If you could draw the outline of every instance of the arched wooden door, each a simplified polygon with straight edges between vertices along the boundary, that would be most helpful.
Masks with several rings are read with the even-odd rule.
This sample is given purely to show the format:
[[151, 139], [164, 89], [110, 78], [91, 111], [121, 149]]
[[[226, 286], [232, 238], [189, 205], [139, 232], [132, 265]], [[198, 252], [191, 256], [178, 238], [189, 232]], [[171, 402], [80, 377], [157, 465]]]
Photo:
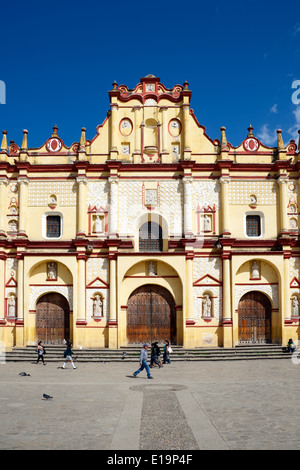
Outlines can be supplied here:
[[68, 341], [70, 333], [70, 311], [68, 302], [65, 297], [57, 293], [50, 293], [42, 296], [38, 301], [36, 307], [36, 325], [37, 339], [42, 341], [46, 344], [62, 344], [64, 340]]
[[245, 294], [241, 299], [238, 306], [239, 330], [239, 343], [272, 343], [272, 332], [271, 321], [272, 313], [271, 304], [267, 296], [261, 292], [253, 291]]
[[158, 285], [144, 285], [134, 291], [131, 295], [128, 301], [127, 316], [127, 340], [129, 344], [146, 343], [151, 343], [155, 341], [162, 342], [167, 339], [171, 344], [176, 344], [176, 311], [174, 299], [168, 290]]

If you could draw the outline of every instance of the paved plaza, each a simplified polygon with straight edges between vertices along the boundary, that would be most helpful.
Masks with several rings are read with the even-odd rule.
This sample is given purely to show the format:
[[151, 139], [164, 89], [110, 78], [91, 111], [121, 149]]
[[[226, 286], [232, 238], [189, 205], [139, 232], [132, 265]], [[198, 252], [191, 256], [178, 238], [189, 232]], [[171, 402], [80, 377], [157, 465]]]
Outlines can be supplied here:
[[[148, 380], [144, 370], [136, 378], [131, 375], [138, 367], [138, 363], [77, 363], [78, 368], [62, 370], [60, 363], [49, 363], [45, 366], [31, 363], [8, 363], [0, 365], [0, 414], [1, 418], [0, 439], [0, 449], [13, 450], [153, 450], [219, 450], [300, 449], [300, 365], [293, 364], [291, 359], [281, 360], [271, 360], [200, 362], [174, 362], [161, 368], [152, 369], [153, 380]], [[51, 400], [42, 399], [44, 393], [53, 396]], [[23, 377], [18, 374], [24, 371], [31, 375]]]

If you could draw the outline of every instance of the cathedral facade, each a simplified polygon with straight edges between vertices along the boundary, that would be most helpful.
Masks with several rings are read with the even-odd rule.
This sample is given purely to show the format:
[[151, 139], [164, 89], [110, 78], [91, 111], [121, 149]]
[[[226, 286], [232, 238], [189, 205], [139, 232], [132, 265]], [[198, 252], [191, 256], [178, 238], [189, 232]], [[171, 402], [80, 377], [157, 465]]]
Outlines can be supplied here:
[[30, 135], [24, 129], [21, 147], [9, 138], [3, 130], [0, 158], [0, 339], [7, 347], [32, 345], [41, 340], [48, 344], [58, 344], [70, 339], [75, 346], [113, 348], [148, 342], [168, 340], [185, 348], [204, 347], [234, 347], [240, 344], [274, 343], [284, 345], [291, 336], [296, 342], [299, 337], [300, 265], [299, 222], [299, 144], [292, 140], [285, 146], [279, 129], [277, 147], [268, 147], [256, 137], [251, 126], [245, 131], [245, 140], [235, 147], [227, 141], [225, 128], [221, 127], [219, 137], [211, 140], [190, 107], [191, 93], [188, 82], [167, 89], [154, 75], [148, 75], [133, 89], [115, 83], [109, 92], [110, 108], [92, 140], [86, 140], [86, 129], [82, 128], [78, 141], [67, 147], [60, 136], [56, 125], [41, 148], [29, 148]]

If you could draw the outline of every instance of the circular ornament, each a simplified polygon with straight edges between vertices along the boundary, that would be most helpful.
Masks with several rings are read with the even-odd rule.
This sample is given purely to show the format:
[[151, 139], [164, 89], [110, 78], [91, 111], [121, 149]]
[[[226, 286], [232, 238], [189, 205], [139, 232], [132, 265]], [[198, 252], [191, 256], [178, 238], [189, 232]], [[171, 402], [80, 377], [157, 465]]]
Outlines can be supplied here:
[[256, 151], [259, 147], [259, 143], [255, 138], [249, 137], [251, 138], [247, 138], [244, 142], [244, 146], [245, 150], [253, 152], [254, 151]]
[[133, 127], [132, 123], [131, 123], [130, 119], [125, 118], [120, 121], [119, 130], [120, 128], [120, 133], [124, 136], [128, 136], [131, 134]]
[[46, 145], [48, 151], [52, 152], [56, 152], [60, 151], [62, 147], [62, 143], [60, 140], [60, 139], [54, 137], [54, 138], [49, 139]]
[[288, 186], [288, 189], [291, 191], [295, 191], [296, 187], [294, 183], [290, 183]]
[[171, 119], [169, 123], [169, 131], [170, 135], [174, 137], [178, 137], [180, 135], [181, 131], [181, 122], [177, 119]]

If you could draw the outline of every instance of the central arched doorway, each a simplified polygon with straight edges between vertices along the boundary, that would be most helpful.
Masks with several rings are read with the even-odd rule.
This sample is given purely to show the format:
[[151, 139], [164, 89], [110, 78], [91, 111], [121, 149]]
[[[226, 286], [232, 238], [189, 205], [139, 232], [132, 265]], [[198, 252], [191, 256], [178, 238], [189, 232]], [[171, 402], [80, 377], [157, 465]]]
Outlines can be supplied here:
[[261, 343], [272, 343], [272, 309], [270, 301], [266, 295], [257, 291], [252, 291], [245, 294], [240, 300], [238, 306], [239, 332], [239, 342], [242, 343], [254, 344]]
[[174, 299], [168, 290], [161, 286], [149, 284], [140, 287], [133, 291], [128, 300], [127, 315], [127, 340], [128, 344], [151, 343], [155, 341], [162, 342], [167, 339], [171, 344], [176, 344], [176, 311]]
[[42, 341], [46, 344], [61, 344], [65, 341], [70, 340], [70, 308], [67, 299], [59, 293], [49, 293], [42, 296], [38, 301], [36, 307], [36, 327], [37, 339]]

